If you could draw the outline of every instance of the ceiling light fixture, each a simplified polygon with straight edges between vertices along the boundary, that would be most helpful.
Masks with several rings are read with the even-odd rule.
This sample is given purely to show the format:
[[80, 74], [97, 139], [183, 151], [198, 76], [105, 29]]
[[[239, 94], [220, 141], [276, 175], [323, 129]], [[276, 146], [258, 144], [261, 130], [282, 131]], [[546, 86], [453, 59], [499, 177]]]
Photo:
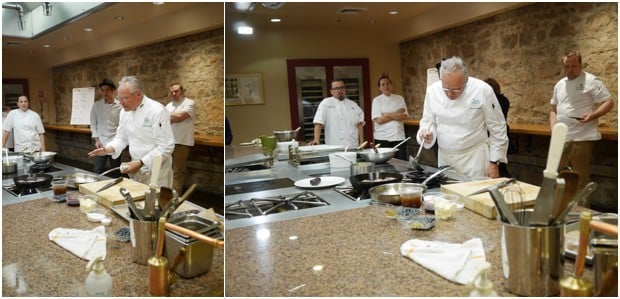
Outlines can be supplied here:
[[165, 2], [153, 2], [154, 5], [161, 5], [165, 4]]
[[389, 11], [388, 14], [392, 15], [396, 15], [400, 13], [397, 11]]
[[245, 25], [243, 26], [239, 26], [237, 30], [238, 34], [243, 35], [252, 35], [253, 33], [253, 27]]
[[273, 18], [269, 20], [273, 23], [277, 23], [281, 22], [281, 19], [277, 18]]
[[49, 2], [43, 2], [42, 7], [44, 16], [51, 16], [52, 14], [52, 4]]
[[84, 28], [83, 30], [87, 32], [91, 32], [94, 30], [91, 28]]
[[123, 16], [116, 16], [112, 19], [119, 21], [125, 20], [124, 19], [125, 17]]
[[48, 44], [44, 44], [43, 47], [45, 48], [49, 48], [52, 46]]

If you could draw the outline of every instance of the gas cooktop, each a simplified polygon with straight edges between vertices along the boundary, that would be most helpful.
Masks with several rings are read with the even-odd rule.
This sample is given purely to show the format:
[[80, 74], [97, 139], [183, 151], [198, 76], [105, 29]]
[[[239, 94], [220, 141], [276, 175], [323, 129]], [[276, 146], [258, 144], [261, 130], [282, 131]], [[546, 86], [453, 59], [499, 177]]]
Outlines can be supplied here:
[[225, 219], [230, 220], [244, 218], [248, 218], [273, 214], [289, 211], [299, 210], [329, 205], [329, 203], [313, 193], [308, 191], [303, 192], [269, 197], [258, 197], [245, 200], [240, 200], [227, 205], [225, 208]]

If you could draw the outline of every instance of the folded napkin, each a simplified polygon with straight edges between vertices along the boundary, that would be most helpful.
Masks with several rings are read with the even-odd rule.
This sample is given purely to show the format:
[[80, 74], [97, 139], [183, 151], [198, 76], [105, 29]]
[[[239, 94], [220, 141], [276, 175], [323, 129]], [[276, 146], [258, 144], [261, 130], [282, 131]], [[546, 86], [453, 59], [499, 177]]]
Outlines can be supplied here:
[[56, 228], [49, 233], [49, 239], [82, 259], [91, 260], [100, 255], [105, 261], [106, 253], [106, 238], [105, 229], [103, 226], [99, 226], [89, 231], [74, 229]]
[[448, 243], [436, 241], [428, 241], [416, 239], [408, 240], [401, 246], [400, 251], [402, 255], [410, 258], [417, 263], [430, 270], [451, 281], [463, 284], [471, 283], [482, 268], [486, 259], [482, 241], [478, 238], [474, 238], [461, 244], [455, 243]]

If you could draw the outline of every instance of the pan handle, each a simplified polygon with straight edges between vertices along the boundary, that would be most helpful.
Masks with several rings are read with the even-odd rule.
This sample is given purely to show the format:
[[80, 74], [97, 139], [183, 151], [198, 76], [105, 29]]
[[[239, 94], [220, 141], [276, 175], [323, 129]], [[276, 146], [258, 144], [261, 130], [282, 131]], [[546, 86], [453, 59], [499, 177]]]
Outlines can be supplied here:
[[205, 243], [213, 246], [219, 248], [223, 248], [224, 246], [224, 241], [215, 239], [195, 232], [191, 230], [187, 229], [171, 223], [166, 222], [165, 227], [170, 230], [189, 236]]

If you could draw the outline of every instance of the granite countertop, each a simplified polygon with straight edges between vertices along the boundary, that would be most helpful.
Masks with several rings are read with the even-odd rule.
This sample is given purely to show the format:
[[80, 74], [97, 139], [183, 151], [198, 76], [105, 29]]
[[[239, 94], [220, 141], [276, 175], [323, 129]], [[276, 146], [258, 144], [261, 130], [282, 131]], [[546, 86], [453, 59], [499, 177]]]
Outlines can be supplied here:
[[[45, 198], [2, 206], [2, 263], [4, 272], [8, 269], [16, 269], [18, 285], [13, 287], [6, 280], [7, 276], [3, 272], [2, 296], [85, 296], [84, 282], [88, 274], [86, 267], [87, 261], [79, 258], [48, 239], [49, 232], [58, 227], [90, 230], [100, 225], [87, 220], [85, 214], [81, 213], [79, 207], [71, 207], [63, 203], [55, 203]], [[115, 241], [108, 237], [107, 242], [107, 255], [104, 265], [113, 280], [113, 296], [148, 296], [148, 267], [132, 262], [130, 243]], [[170, 287], [170, 296], [224, 296], [224, 250], [214, 249], [212, 265], [208, 272], [191, 279], [178, 278], [176, 284]], [[106, 234], [111, 234], [128, 223], [108, 209], [107, 214], [113, 218], [111, 226], [105, 227]]]
[[[487, 260], [492, 266], [489, 276], [499, 296], [515, 296], [506, 291], [503, 285], [500, 238], [501, 234], [501, 223], [482, 217], [468, 210], [459, 211], [454, 220], [439, 220], [434, 228], [428, 231], [403, 229], [397, 220], [386, 217], [382, 208], [375, 206], [361, 208], [321, 215], [228, 230], [226, 232], [226, 296], [468, 296], [472, 288], [448, 281], [400, 254], [399, 249], [404, 242], [411, 239], [431, 240], [455, 243], [461, 243], [474, 238], [480, 238], [484, 246]], [[572, 261], [567, 259], [564, 266], [565, 274], [572, 273], [573, 269]], [[584, 276], [592, 281], [591, 267], [587, 267]]]

